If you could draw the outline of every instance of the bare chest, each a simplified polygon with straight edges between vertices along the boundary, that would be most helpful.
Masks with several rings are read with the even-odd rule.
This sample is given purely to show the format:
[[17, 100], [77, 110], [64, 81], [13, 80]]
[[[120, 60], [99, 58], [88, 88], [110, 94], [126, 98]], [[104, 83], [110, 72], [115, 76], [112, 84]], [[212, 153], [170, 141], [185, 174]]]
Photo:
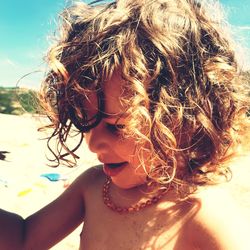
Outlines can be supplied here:
[[178, 212], [171, 210], [161, 210], [152, 212], [152, 209], [146, 210], [142, 213], [121, 215], [105, 209], [96, 213], [91, 213], [91, 217], [87, 214], [83, 229], [81, 236], [80, 250], [84, 250], [147, 250], [151, 249], [158, 250], [168, 250], [189, 249], [188, 244], [188, 239], [186, 239], [183, 229], [184, 220]]

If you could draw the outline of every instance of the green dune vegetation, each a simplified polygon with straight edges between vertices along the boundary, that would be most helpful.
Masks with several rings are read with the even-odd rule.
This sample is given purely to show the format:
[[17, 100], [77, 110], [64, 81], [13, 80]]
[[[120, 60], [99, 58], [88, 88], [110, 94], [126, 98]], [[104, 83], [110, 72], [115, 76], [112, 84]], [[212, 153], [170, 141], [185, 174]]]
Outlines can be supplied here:
[[33, 114], [37, 113], [38, 100], [36, 91], [30, 89], [15, 87], [0, 87], [0, 113], [17, 115], [21, 115], [27, 113], [29, 113]]

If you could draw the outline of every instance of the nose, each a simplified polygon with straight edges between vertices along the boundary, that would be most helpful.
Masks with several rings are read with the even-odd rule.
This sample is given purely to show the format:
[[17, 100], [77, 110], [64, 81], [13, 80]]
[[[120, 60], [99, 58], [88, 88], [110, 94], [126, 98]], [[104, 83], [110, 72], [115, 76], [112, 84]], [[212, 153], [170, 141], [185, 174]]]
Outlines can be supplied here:
[[108, 151], [110, 147], [111, 139], [109, 134], [106, 130], [104, 125], [102, 121], [96, 126], [97, 127], [92, 128], [89, 132], [85, 134], [85, 139], [89, 149], [94, 153], [98, 154], [99, 155]]

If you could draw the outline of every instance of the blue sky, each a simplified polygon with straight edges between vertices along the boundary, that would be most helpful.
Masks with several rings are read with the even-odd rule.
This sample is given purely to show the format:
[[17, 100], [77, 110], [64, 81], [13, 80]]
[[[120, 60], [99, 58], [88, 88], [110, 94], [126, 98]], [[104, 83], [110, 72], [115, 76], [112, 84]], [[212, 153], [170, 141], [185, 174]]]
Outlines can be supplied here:
[[[49, 45], [48, 37], [55, 28], [55, 22], [57, 15], [67, 4], [64, 0], [2, 0], [0, 3], [0, 86], [15, 86], [20, 78], [26, 74], [35, 71], [42, 71], [39, 73], [34, 73], [26, 77], [18, 85], [31, 87], [39, 85], [43, 76], [43, 68], [44, 70], [43, 58]], [[250, 0], [221, 0], [221, 3], [225, 6], [229, 21], [234, 26], [234, 30], [241, 43], [246, 47], [250, 48]], [[87, 3], [89, 0], [85, 0]]]

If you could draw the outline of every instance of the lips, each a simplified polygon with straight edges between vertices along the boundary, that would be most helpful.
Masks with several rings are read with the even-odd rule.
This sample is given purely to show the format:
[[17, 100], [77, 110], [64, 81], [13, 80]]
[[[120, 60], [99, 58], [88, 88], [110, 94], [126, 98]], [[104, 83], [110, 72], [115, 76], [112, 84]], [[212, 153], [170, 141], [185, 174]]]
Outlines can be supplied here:
[[107, 166], [112, 169], [120, 167], [124, 164], [128, 162], [122, 162], [120, 163], [107, 163]]
[[122, 162], [118, 163], [105, 163], [103, 167], [104, 173], [109, 176], [115, 176], [119, 173], [125, 168], [128, 163], [129, 162]]

